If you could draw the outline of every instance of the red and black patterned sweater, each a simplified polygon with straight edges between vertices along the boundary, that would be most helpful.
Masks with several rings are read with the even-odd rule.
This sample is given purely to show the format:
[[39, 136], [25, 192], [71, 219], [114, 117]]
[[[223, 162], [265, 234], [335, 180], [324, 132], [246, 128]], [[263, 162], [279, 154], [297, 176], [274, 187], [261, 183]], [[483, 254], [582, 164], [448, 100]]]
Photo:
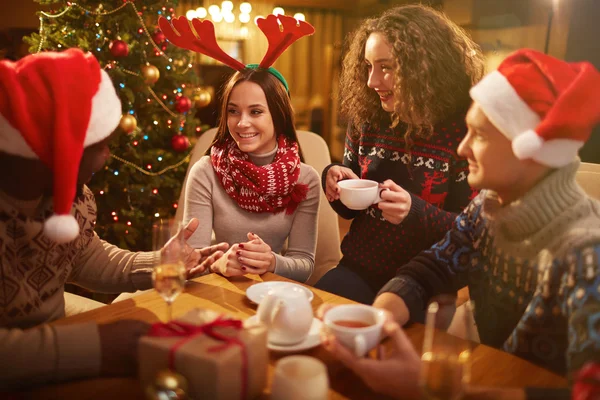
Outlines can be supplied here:
[[[351, 169], [362, 178], [381, 182], [390, 179], [411, 193], [412, 205], [410, 212], [401, 224], [395, 225], [388, 222], [381, 216], [381, 212], [375, 205], [363, 211], [354, 211], [347, 208], [338, 200], [330, 204], [339, 215], [346, 219], [354, 219], [348, 233], [344, 238], [341, 245], [343, 256], [340, 264], [359, 274], [376, 292], [389, 280], [395, 276], [396, 269], [404, 264], [420, 252], [438, 242], [451, 227], [456, 215], [477, 195], [477, 191], [471, 189], [467, 182], [468, 168], [467, 161], [457, 156], [456, 149], [467, 131], [463, 112], [443, 123], [437, 125], [430, 140], [415, 140], [410, 151], [412, 158], [407, 154], [403, 137], [406, 126], [401, 124], [392, 130], [388, 121], [382, 121], [380, 129], [376, 130], [365, 124], [360, 135], [347, 133], [343, 164]], [[333, 164], [324, 169], [322, 181], [324, 188], [326, 173]]]

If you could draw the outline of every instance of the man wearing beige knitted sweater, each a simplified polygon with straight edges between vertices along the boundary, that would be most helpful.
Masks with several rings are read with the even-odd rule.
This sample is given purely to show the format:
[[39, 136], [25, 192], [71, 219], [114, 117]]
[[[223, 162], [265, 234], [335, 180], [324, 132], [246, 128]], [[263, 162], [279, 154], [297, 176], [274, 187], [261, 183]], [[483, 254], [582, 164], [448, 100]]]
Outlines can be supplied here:
[[[0, 62], [0, 237], [0, 390], [11, 387], [104, 374], [116, 375], [131, 374], [135, 371], [137, 340], [147, 329], [147, 323], [123, 320], [105, 326], [93, 323], [52, 326], [45, 324], [65, 315], [64, 284], [70, 282], [92, 290], [113, 293], [150, 288], [152, 267], [160, 253], [134, 253], [119, 249], [103, 241], [95, 234], [96, 206], [93, 195], [85, 185], [94, 172], [102, 168], [109, 154], [108, 142], [121, 117], [121, 105], [108, 75], [93, 56], [73, 49], [61, 53], [50, 52], [29, 56], [18, 62]], [[226, 245], [200, 250], [187, 249], [186, 268], [190, 277], [203, 272], [226, 249]], [[181, 234], [187, 238], [196, 230], [199, 221], [193, 220]]]
[[[600, 122], [600, 75], [590, 63], [567, 63], [532, 50], [523, 49], [510, 55], [498, 68], [470, 90], [474, 102], [467, 116], [468, 133], [457, 152], [469, 161], [469, 184], [482, 191], [456, 219], [453, 227], [440, 242], [399, 268], [395, 277], [381, 289], [373, 305], [389, 310], [400, 326], [410, 320], [420, 320], [433, 296], [468, 287], [475, 306], [475, 318], [481, 342], [498, 348], [575, 379], [600, 367], [600, 203], [589, 198], [576, 183], [575, 175], [579, 165], [576, 152], [588, 138], [593, 127]], [[324, 338], [326, 348], [352, 368], [375, 390], [400, 398], [413, 398], [419, 395], [418, 379], [421, 369], [419, 357], [397, 323], [389, 323], [385, 328], [397, 343], [398, 354], [383, 361], [357, 359], [330, 337]], [[497, 389], [469, 387], [466, 398], [505, 399], [571, 399], [570, 389], [519, 388]]]

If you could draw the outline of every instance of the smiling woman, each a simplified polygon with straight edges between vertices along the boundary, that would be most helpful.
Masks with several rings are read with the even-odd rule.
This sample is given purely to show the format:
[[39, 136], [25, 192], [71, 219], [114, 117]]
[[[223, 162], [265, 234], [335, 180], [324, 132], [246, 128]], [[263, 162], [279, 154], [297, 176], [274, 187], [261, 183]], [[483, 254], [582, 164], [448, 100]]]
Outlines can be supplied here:
[[[206, 155], [191, 168], [186, 190], [184, 222], [196, 216], [203, 224], [189, 241], [194, 247], [203, 247], [203, 243], [210, 243], [213, 229], [218, 242], [227, 242], [232, 246], [225, 256], [214, 266], [213, 271], [228, 276], [273, 272], [303, 282], [308, 279], [314, 267], [317, 215], [319, 203], [319, 176], [313, 168], [301, 162], [292, 109], [286, 88], [281, 80], [267, 68], [246, 68], [233, 75], [225, 87], [221, 109], [221, 118], [216, 136]], [[280, 254], [287, 239], [288, 245], [285, 256]]]
[[[331, 270], [315, 285], [319, 288], [360, 302], [371, 303], [380, 288], [394, 276], [395, 269], [439, 240], [450, 227], [456, 216], [474, 195], [467, 181], [468, 163], [455, 152], [466, 132], [465, 115], [470, 102], [468, 90], [483, 74], [483, 59], [478, 47], [463, 30], [438, 11], [421, 5], [408, 5], [390, 9], [378, 17], [364, 21], [351, 38], [343, 62], [340, 86], [341, 112], [349, 123], [342, 166], [334, 163], [323, 171], [324, 189], [332, 207], [342, 218], [354, 220], [341, 245], [343, 256], [338, 267]], [[340, 180], [359, 178], [377, 181], [384, 190], [381, 202], [363, 211], [351, 210], [340, 203]]]

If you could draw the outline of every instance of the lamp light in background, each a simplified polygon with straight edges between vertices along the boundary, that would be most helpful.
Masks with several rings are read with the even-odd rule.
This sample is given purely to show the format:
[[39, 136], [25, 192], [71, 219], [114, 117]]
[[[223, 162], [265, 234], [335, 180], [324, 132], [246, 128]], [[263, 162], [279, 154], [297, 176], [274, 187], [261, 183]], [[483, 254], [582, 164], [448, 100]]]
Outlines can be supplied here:
[[230, 12], [233, 11], [233, 4], [231, 1], [227, 0], [225, 1], [223, 1], [221, 5], [221, 11], [222, 9], [224, 14], [226, 10]]
[[235, 16], [230, 12], [226, 13], [224, 13], [223, 16], [224, 21], [228, 23], [233, 23], [235, 20]]
[[305, 15], [302, 13], [295, 13], [293, 17], [298, 21], [305, 21]]
[[273, 10], [272, 14], [277, 15], [285, 15], [284, 9], [281, 7], [275, 7]]
[[188, 10], [186, 13], [186, 18], [189, 20], [191, 20], [197, 17], [197, 13], [196, 10]]
[[243, 23], [248, 23], [250, 20], [250, 15], [248, 14], [243, 13], [239, 14], [239, 21]]
[[[251, 14], [253, 7], [250, 2], [246, 1], [239, 3], [235, 0], [227, 0], [223, 1], [217, 0], [200, 0], [200, 4], [204, 5], [186, 12], [186, 17], [190, 20], [195, 18], [204, 19], [209, 18], [214, 22], [216, 32], [221, 38], [228, 39], [244, 39], [250, 36], [249, 28], [243, 25], [250, 23], [253, 19]], [[276, 14], [284, 15], [284, 11], [281, 7], [277, 7], [272, 11]], [[261, 17], [253, 18], [256, 23], [256, 18]]]
[[250, 3], [246, 2], [244, 2], [240, 4], [240, 7], [239, 7], [242, 14], [250, 14], [251, 10], [252, 12], [252, 7]]
[[207, 8], [202, 7], [198, 7], [196, 10], [196, 18], [200, 18], [203, 19], [207, 17], [208, 13], [206, 9]]

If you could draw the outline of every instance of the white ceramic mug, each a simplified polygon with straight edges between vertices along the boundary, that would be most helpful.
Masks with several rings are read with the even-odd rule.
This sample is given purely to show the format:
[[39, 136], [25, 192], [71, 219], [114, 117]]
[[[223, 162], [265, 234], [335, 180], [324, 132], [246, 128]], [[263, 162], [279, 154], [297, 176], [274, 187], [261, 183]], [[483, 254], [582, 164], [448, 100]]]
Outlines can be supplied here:
[[293, 345], [302, 342], [307, 336], [313, 321], [313, 311], [310, 303], [304, 291], [297, 287], [290, 288], [276, 288], [269, 290], [267, 294], [260, 303], [257, 310], [257, 316], [260, 321], [268, 327], [268, 341], [273, 344], [282, 345]]
[[347, 208], [354, 210], [363, 210], [374, 204], [382, 201], [380, 193], [387, 189], [380, 189], [378, 182], [364, 179], [346, 179], [348, 180], [339, 181], [338, 184], [341, 190], [340, 193], [340, 200]]
[[379, 344], [382, 334], [382, 328], [385, 321], [385, 314], [383, 310], [371, 306], [365, 305], [343, 305], [337, 306], [327, 311], [323, 319], [327, 330], [331, 333], [344, 345], [353, 351], [357, 357], [361, 357]]
[[276, 363], [271, 390], [271, 394], [270, 398], [274, 400], [326, 400], [328, 397], [329, 384], [327, 370], [323, 362], [315, 358], [302, 355], [285, 357], [281, 359]]

